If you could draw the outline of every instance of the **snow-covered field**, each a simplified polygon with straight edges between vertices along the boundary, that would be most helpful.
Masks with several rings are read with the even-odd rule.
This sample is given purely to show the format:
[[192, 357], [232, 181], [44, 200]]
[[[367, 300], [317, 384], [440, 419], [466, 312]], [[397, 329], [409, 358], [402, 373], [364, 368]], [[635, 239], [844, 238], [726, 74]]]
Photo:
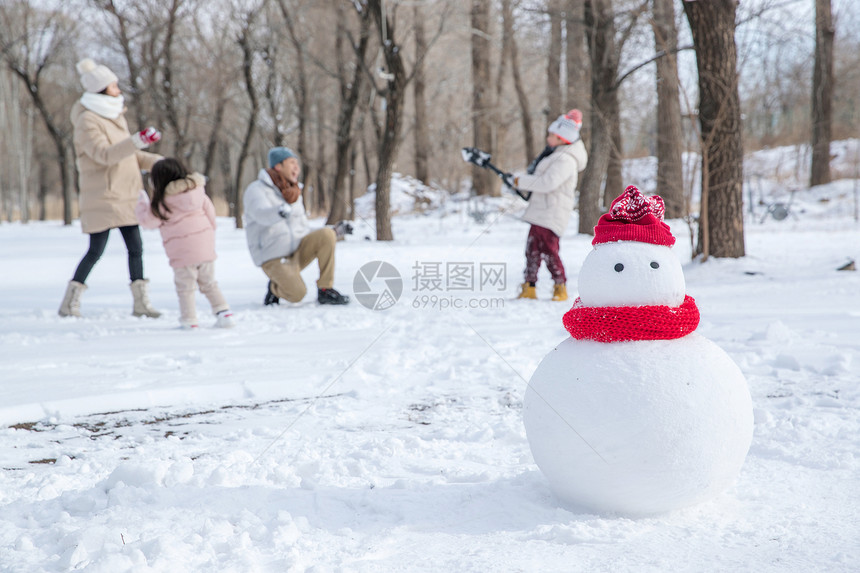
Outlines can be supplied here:
[[[549, 302], [550, 276], [541, 274], [538, 302], [512, 300], [521, 277], [526, 227], [505, 201], [471, 207], [488, 210], [480, 223], [454, 200], [422, 214], [394, 218], [394, 243], [364, 240], [373, 230], [364, 222], [337, 249], [336, 288], [354, 296], [354, 279], [367, 263], [380, 260], [395, 267], [403, 280], [401, 297], [387, 310], [369, 310], [356, 301], [344, 308], [316, 306], [313, 265], [304, 272], [310, 291], [303, 304], [262, 307], [266, 279], [247, 254], [243, 232], [219, 218], [217, 276], [238, 322], [233, 330], [214, 329], [205, 319], [199, 332], [180, 331], [172, 276], [157, 232], [144, 232], [146, 272], [160, 320], [132, 318], [123, 242], [116, 233], [90, 278], [80, 319], [61, 319], [55, 314], [67, 282], [87, 245], [80, 229], [55, 223], [0, 224], [0, 571], [25, 573], [82, 570], [94, 572], [480, 571], [684, 572], [688, 571], [819, 572], [860, 571], [860, 275], [835, 269], [860, 256], [860, 225], [853, 219], [855, 182], [844, 179], [826, 187], [796, 192], [788, 219], [775, 222], [760, 204], [746, 222], [746, 258], [691, 263], [689, 232], [684, 221], [671, 221], [690, 294], [703, 315], [698, 332], [720, 345], [744, 371], [753, 398], [755, 425], [752, 447], [734, 487], [710, 502], [668, 514], [638, 519], [592, 514], [559, 504], [533, 461], [522, 424], [522, 400], [528, 379], [543, 357], [567, 336], [560, 319], [571, 304]], [[572, 295], [591, 238], [577, 235], [575, 219], [561, 244]], [[199, 296], [199, 316], [208, 316], [208, 304]], [[376, 278], [371, 291], [380, 292], [387, 283]]]

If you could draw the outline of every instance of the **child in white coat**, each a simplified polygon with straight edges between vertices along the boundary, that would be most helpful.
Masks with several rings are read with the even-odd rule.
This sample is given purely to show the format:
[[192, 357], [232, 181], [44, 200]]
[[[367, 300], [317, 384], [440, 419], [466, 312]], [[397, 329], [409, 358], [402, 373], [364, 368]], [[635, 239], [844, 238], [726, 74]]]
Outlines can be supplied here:
[[151, 204], [146, 192], [142, 190], [135, 211], [141, 226], [150, 229], [159, 228], [170, 264], [174, 271], [174, 280], [179, 301], [181, 327], [187, 329], [198, 328], [195, 299], [197, 286], [207, 298], [215, 315], [217, 327], [230, 327], [234, 325], [231, 311], [217, 284], [214, 271], [216, 222], [214, 205], [205, 192], [205, 179], [200, 173], [189, 173], [178, 159], [166, 158], [154, 163], [150, 173], [154, 189]]
[[537, 299], [536, 286], [538, 271], [543, 260], [554, 281], [552, 300], [563, 301], [568, 299], [565, 270], [559, 254], [559, 241], [565, 230], [574, 207], [578, 173], [585, 169], [587, 162], [587, 153], [579, 134], [582, 122], [582, 114], [577, 108], [559, 117], [548, 127], [547, 147], [529, 166], [526, 171], [514, 174], [513, 185], [521, 191], [532, 192], [523, 219], [531, 224], [526, 245], [526, 265], [523, 282], [518, 298]]

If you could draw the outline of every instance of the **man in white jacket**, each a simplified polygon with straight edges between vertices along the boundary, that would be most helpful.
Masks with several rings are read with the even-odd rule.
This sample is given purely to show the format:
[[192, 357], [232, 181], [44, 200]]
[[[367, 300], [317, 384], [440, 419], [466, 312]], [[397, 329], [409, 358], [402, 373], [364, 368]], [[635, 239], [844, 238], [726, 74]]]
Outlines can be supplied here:
[[264, 301], [265, 305], [278, 304], [281, 297], [291, 302], [300, 302], [308, 291], [300, 274], [314, 259], [319, 261], [318, 299], [319, 304], [343, 305], [349, 303], [349, 297], [341, 294], [333, 288], [335, 257], [335, 246], [338, 231], [330, 226], [310, 231], [307, 217], [303, 206], [298, 179], [301, 169], [297, 156], [287, 147], [274, 147], [268, 153], [269, 169], [261, 169], [256, 180], [245, 189], [243, 197], [244, 223], [248, 245], [252, 259], [270, 279]]
[[568, 299], [564, 266], [559, 255], [559, 239], [564, 233], [574, 207], [578, 174], [585, 169], [587, 162], [587, 153], [579, 134], [582, 122], [582, 114], [577, 108], [556, 119], [548, 128], [547, 147], [529, 166], [526, 171], [514, 174], [512, 184], [521, 191], [532, 192], [523, 219], [531, 224], [526, 245], [526, 265], [523, 284], [518, 298], [536, 299], [536, 283], [541, 261], [545, 262], [554, 282], [552, 300], [561, 301]]

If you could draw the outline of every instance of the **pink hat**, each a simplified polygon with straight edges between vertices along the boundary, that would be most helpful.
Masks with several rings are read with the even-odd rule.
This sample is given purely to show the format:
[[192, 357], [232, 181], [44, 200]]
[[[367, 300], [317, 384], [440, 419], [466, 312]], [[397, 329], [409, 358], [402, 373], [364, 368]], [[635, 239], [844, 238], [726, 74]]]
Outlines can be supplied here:
[[624, 193], [614, 200], [608, 213], [603, 214], [594, 228], [594, 238], [591, 245], [619, 241], [635, 241], [671, 247], [675, 243], [675, 239], [668, 225], [663, 222], [665, 208], [662, 198], [657, 195], [646, 198], [637, 187], [631, 185], [626, 188]]

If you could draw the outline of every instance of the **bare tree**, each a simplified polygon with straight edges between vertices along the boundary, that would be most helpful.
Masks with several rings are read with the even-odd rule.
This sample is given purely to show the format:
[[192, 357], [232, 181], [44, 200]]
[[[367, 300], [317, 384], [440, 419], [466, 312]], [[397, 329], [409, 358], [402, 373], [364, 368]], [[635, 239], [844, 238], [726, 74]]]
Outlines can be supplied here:
[[[403, 42], [398, 38], [396, 25], [397, 19], [397, 4], [390, 5], [381, 0], [367, 0], [362, 6], [364, 10], [368, 10], [376, 25], [380, 49], [384, 66], [369, 75], [375, 92], [384, 105], [384, 120], [382, 126], [377, 128], [379, 143], [375, 200], [377, 240], [394, 240], [391, 228], [390, 197], [391, 183], [394, 165], [401, 140], [401, 132], [404, 120], [404, 113], [406, 90], [410, 82], [414, 80], [415, 66], [410, 74], [404, 61]], [[444, 28], [446, 9], [444, 4], [437, 31], [428, 44], [428, 48], [435, 43]], [[381, 86], [376, 83], [377, 76], [382, 82]]]
[[416, 2], [413, 13], [414, 17], [413, 24], [415, 36], [415, 60], [413, 94], [415, 121], [414, 137], [415, 155], [415, 177], [425, 183], [429, 183], [429, 172], [428, 163], [430, 151], [429, 131], [427, 122], [426, 81], [424, 55], [428, 50], [424, 21], [425, 13], [421, 4]]
[[618, 67], [619, 50], [616, 46], [614, 17], [611, 0], [587, 0], [585, 4], [585, 17], [592, 74], [591, 99], [592, 105], [591, 122], [592, 132], [588, 163], [582, 177], [580, 188], [579, 211], [579, 234], [593, 234], [593, 228], [600, 216], [601, 183], [608, 168], [612, 146], [612, 125], [619, 121], [620, 114], [617, 89], [615, 85]]
[[[471, 46], [472, 68], [472, 105], [474, 146], [492, 154], [495, 150], [493, 133], [494, 101], [492, 91], [490, 60], [491, 54], [490, 9], [491, 0], [471, 0]], [[500, 195], [500, 189], [497, 180], [490, 171], [472, 166], [472, 183], [474, 191], [477, 195]]]
[[653, 0], [651, 24], [654, 32], [656, 53], [663, 56], [656, 59], [658, 104], [657, 109], [657, 189], [665, 204], [667, 218], [679, 218], [687, 215], [683, 189], [682, 151], [683, 139], [676, 51], [677, 47], [677, 34], [674, 9], [672, 0]]
[[546, 121], [547, 126], [557, 115], [564, 112], [562, 108], [562, 96], [560, 80], [561, 58], [563, 44], [562, 33], [562, 7], [561, 0], [547, 0], [547, 13], [549, 17], [550, 29], [547, 63], [547, 98]]
[[[231, 102], [231, 94], [233, 90], [233, 83], [226, 80], [235, 76], [238, 71], [238, 67], [233, 65], [233, 57], [231, 51], [236, 45], [221, 41], [211, 42], [205, 37], [200, 39], [204, 48], [205, 61], [209, 64], [205, 68], [212, 71], [211, 81], [207, 83], [205, 92], [208, 96], [202, 102], [204, 106], [203, 112], [205, 117], [209, 119], [209, 127], [206, 137], [206, 144], [203, 160], [203, 174], [209, 178], [213, 175], [217, 147], [222, 137], [222, 131], [228, 106]], [[218, 34], [222, 37], [229, 34], [229, 28], [226, 24]], [[211, 185], [206, 185], [208, 195], [212, 193]]]
[[[348, 39], [353, 58], [350, 70], [345, 64], [348, 60], [346, 54], [338, 58], [338, 77], [340, 92], [340, 105], [336, 136], [336, 153], [335, 172], [332, 187], [332, 201], [327, 223], [332, 224], [345, 219], [351, 219], [353, 215], [353, 195], [345, 184], [352, 165], [351, 155], [355, 144], [354, 118], [366, 81], [366, 71], [367, 65], [365, 61], [370, 39], [370, 12], [366, 10], [359, 14], [359, 32], [357, 41], [350, 32], [346, 23], [347, 12], [340, 4], [337, 9], [338, 23], [338, 32], [336, 41], [340, 44]], [[343, 50], [339, 44], [337, 54], [341, 54]]]
[[701, 207], [698, 242], [696, 250], [705, 260], [708, 256], [723, 257], [742, 257], [745, 253], [744, 247], [742, 190], [743, 178], [743, 149], [741, 133], [741, 113], [737, 72], [737, 54], [734, 36], [735, 32], [736, 0], [713, 0], [706, 2], [684, 0], [684, 9], [691, 28], [695, 47], [699, 80], [699, 118], [702, 142], [702, 172]]
[[[7, 157], [16, 159], [17, 167], [17, 193], [13, 193], [15, 188], [9, 176], [7, 192], [3, 193], [3, 187], [0, 182], [0, 199], [8, 221], [12, 221], [16, 210], [21, 221], [26, 223], [30, 220], [29, 196], [33, 143], [33, 125], [34, 113], [31, 106], [22, 107], [21, 83], [16, 77], [12, 77], [4, 70], [0, 70], [0, 133], [9, 134], [0, 141], [0, 152]], [[0, 171], [0, 178], [4, 175]]]
[[[0, 5], [0, 53], [9, 69], [24, 85], [47, 130], [56, 150], [62, 190], [64, 225], [72, 224], [72, 201], [69, 153], [70, 143], [70, 122], [58, 119], [59, 111], [50, 108], [44, 94], [50, 93], [45, 81], [46, 71], [68, 50], [70, 44], [76, 36], [76, 26], [73, 19], [68, 17], [61, 10], [40, 11], [24, 0]], [[68, 107], [64, 105], [62, 111], [67, 113]]]
[[497, 98], [501, 99], [501, 89], [505, 62], [509, 62], [515, 91], [520, 111], [520, 116], [523, 133], [523, 147], [525, 163], [528, 164], [536, 154], [530, 106], [528, 96], [520, 70], [520, 61], [518, 44], [514, 27], [512, 0], [502, 0], [502, 51], [500, 62], [498, 83]]
[[247, 121], [245, 133], [238, 156], [235, 177], [228, 195], [231, 211], [236, 223], [237, 228], [243, 228], [242, 211], [243, 170], [245, 161], [248, 156], [254, 134], [259, 113], [259, 99], [256, 92], [253, 72], [256, 50], [253, 38], [254, 21], [259, 9], [252, 9], [243, 16], [242, 26], [237, 42], [243, 53], [242, 72], [250, 107], [250, 113]]
[[[310, 147], [308, 141], [310, 133], [309, 123], [311, 119], [312, 105], [308, 67], [307, 63], [308, 57], [307, 53], [308, 37], [300, 31], [300, 27], [296, 21], [300, 13], [289, 6], [287, 0], [278, 0], [277, 4], [280, 10], [287, 28], [288, 35], [295, 53], [295, 59], [294, 64], [295, 76], [290, 83], [297, 104], [298, 134], [297, 152], [302, 159], [303, 164], [302, 177], [305, 185], [314, 180], [317, 165], [310, 156]], [[305, 207], [314, 207], [308, 204], [310, 197], [304, 195]]]
[[384, 6], [382, 0], [368, 0], [366, 6], [376, 23], [386, 69], [381, 72], [386, 86], [381, 89], [377, 88], [380, 96], [385, 99], [385, 118], [379, 154], [379, 161], [376, 179], [376, 224], [377, 240], [389, 241], [393, 239], [390, 216], [390, 187], [394, 163], [400, 141], [400, 134], [403, 118], [403, 107], [408, 80], [402, 57], [402, 51], [396, 37], [395, 20]]
[[159, 95], [159, 100], [162, 105], [168, 125], [172, 132], [173, 138], [173, 156], [186, 157], [188, 121], [191, 115], [188, 111], [187, 106], [189, 102], [181, 102], [182, 97], [179, 92], [179, 83], [177, 77], [177, 63], [174, 57], [174, 48], [176, 39], [180, 34], [179, 30], [182, 8], [185, 0], [170, 0], [163, 28], [164, 32], [156, 61], [161, 77]]
[[576, 108], [583, 112], [583, 124], [581, 130], [581, 136], [586, 142], [590, 127], [590, 69], [586, 45], [585, 14], [585, 0], [567, 0], [565, 12], [566, 48], [566, 88], [565, 109]]
[[[632, 33], [638, 18], [647, 6], [647, 0], [621, 15], [614, 12], [611, 0], [585, 0], [585, 21], [591, 67], [591, 140], [588, 163], [582, 177], [579, 205], [579, 233], [591, 234], [601, 212], [601, 189], [604, 176], [606, 177], [606, 189], [611, 194], [620, 193], [623, 189], [620, 172], [620, 114], [619, 91], [622, 82], [631, 74], [632, 70], [618, 76], [622, 49]], [[625, 19], [626, 23], [618, 29], [616, 22]]]
[[813, 74], [812, 97], [812, 159], [810, 177], [810, 186], [828, 183], [831, 179], [830, 168], [830, 146], [832, 135], [832, 105], [834, 85], [833, 67], [834, 63], [834, 41], [835, 31], [832, 20], [831, 0], [815, 0], [815, 62]]
[[[112, 17], [116, 22], [115, 34], [125, 60], [130, 81], [126, 89], [130, 97], [136, 104], [133, 108], [137, 125], [141, 126], [145, 124], [146, 118], [141, 99], [141, 83], [143, 66], [140, 60], [143, 51], [133, 44], [133, 38], [136, 34], [131, 15], [121, 10], [114, 0], [90, 0], [93, 5]], [[140, 11], [141, 6], [130, 7]]]

